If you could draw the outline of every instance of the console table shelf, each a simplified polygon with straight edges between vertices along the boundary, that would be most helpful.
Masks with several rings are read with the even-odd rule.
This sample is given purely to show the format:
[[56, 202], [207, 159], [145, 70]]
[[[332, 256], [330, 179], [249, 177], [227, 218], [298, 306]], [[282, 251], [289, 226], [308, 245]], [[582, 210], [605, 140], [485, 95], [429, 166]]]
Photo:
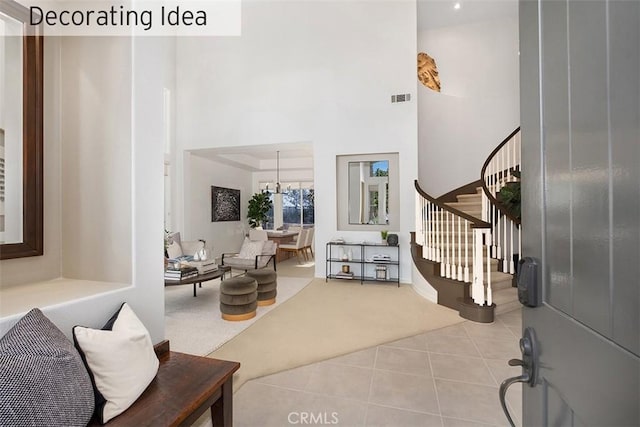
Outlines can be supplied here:
[[[400, 282], [400, 278], [399, 246], [390, 246], [386, 244], [370, 243], [328, 242], [326, 245], [326, 274], [325, 281], [331, 279], [352, 281], [357, 280], [362, 284], [366, 282], [396, 283], [399, 288]], [[342, 276], [338, 273], [334, 271], [334, 264], [347, 265], [357, 270], [351, 272], [352, 276]], [[376, 261], [372, 257], [381, 254], [389, 255], [389, 259]], [[347, 255], [350, 250], [351, 254], [351, 260]]]

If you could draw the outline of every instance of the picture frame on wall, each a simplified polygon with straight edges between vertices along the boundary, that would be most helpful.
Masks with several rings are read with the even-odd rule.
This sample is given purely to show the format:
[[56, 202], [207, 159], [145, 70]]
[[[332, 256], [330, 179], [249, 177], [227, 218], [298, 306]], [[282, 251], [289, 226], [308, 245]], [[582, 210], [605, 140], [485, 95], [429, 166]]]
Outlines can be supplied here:
[[240, 221], [240, 190], [214, 186], [211, 186], [211, 190], [212, 222], [235, 221]]

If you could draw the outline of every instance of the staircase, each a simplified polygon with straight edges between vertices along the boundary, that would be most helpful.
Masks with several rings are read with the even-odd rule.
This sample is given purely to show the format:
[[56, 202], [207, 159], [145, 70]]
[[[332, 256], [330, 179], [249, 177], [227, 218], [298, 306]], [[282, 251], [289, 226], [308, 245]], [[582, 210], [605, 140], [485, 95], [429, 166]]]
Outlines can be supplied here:
[[498, 200], [497, 194], [502, 186], [514, 179], [508, 171], [519, 170], [519, 129], [516, 130], [492, 152], [482, 169], [482, 180], [461, 187], [436, 199], [424, 192], [416, 180], [416, 232], [412, 233], [411, 246], [414, 263], [423, 276], [438, 293], [438, 303], [456, 310], [466, 319], [484, 323], [492, 322], [495, 314], [509, 311], [519, 307], [514, 279], [515, 268], [519, 251], [520, 223], [509, 216]]

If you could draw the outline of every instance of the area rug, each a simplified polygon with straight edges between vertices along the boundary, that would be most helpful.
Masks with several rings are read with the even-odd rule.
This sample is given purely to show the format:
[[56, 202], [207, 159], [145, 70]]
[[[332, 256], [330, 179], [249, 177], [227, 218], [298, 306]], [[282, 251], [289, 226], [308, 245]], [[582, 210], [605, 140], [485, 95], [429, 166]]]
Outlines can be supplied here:
[[223, 320], [220, 315], [219, 302], [219, 291], [220, 283], [218, 279], [203, 283], [201, 288], [197, 288], [197, 297], [193, 297], [193, 286], [189, 285], [165, 287], [165, 337], [170, 340], [171, 350], [202, 356], [209, 354], [240, 333], [266, 314], [297, 293], [311, 282], [311, 278], [282, 277], [278, 276], [278, 292], [276, 304], [264, 307], [258, 307], [256, 318], [239, 322], [231, 322]]
[[239, 361], [242, 367], [234, 376], [234, 391], [248, 380], [327, 359], [458, 323], [463, 321], [455, 311], [428, 301], [416, 293], [409, 285], [367, 284], [361, 285], [357, 282], [333, 281], [325, 283], [324, 279], [316, 279], [296, 295], [269, 313], [209, 356], [220, 359]]

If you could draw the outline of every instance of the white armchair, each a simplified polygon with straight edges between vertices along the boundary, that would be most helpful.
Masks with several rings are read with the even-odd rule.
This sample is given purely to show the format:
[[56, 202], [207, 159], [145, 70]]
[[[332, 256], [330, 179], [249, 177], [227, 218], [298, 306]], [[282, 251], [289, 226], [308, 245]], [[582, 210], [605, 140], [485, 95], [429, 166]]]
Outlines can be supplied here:
[[229, 266], [236, 269], [243, 270], [258, 269], [266, 267], [271, 261], [275, 272], [276, 269], [276, 257], [277, 245], [272, 240], [252, 240], [246, 237], [239, 253], [223, 253], [221, 263], [224, 266]]
[[193, 257], [197, 254], [202, 253], [205, 247], [205, 240], [187, 241], [183, 241], [182, 242], [179, 231], [168, 236], [168, 242], [169, 244], [166, 249], [166, 254], [169, 259], [180, 259], [186, 257]]

